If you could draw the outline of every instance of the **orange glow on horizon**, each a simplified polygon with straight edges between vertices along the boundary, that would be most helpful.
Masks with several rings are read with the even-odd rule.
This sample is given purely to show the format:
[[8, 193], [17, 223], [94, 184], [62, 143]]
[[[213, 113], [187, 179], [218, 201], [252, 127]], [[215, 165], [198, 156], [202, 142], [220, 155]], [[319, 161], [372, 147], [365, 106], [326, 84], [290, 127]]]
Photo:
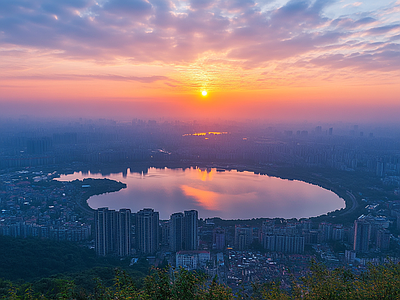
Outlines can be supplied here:
[[201, 132], [201, 133], [185, 134], [181, 135], [184, 136], [198, 136], [215, 135], [224, 135], [229, 133], [227, 132]]
[[[12, 114], [18, 110], [18, 114], [61, 116], [81, 116], [115, 118], [129, 121], [132, 117], [145, 118], [156, 118], [160, 117], [196, 119], [211, 118], [234, 119], [260, 118], [275, 121], [318, 121], [323, 120], [334, 121], [353, 120], [357, 121], [382, 120], [399, 120], [394, 116], [399, 110], [398, 96], [400, 92], [400, 85], [387, 84], [376, 82], [372, 83], [367, 81], [363, 84], [352, 85], [345, 82], [337, 82], [323, 85], [315, 81], [315, 86], [277, 86], [264, 90], [243, 89], [239, 90], [213, 91], [212, 101], [208, 101], [212, 96], [202, 97], [198, 92], [182, 93], [180, 87], [173, 89], [164, 86], [158, 82], [147, 84], [137, 82], [90, 79], [78, 81], [72, 80], [52, 80], [50, 85], [47, 79], [14, 80], [10, 78], [2, 82], [0, 89], [2, 112]], [[375, 99], [380, 99], [379, 104]]]

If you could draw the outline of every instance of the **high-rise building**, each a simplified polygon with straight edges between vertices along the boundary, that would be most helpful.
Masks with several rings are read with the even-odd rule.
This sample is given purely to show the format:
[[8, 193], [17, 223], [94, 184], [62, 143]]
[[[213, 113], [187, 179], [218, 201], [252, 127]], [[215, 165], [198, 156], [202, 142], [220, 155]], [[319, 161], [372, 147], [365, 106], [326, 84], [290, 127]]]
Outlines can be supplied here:
[[197, 250], [198, 246], [198, 212], [195, 210], [190, 210], [188, 211], [184, 211], [184, 237], [183, 246], [185, 250]]
[[319, 230], [321, 234], [321, 241], [325, 241], [324, 242], [332, 240], [333, 225], [330, 223], [323, 222], [319, 224]]
[[182, 250], [183, 250], [184, 230], [184, 214], [182, 213], [175, 213], [171, 215], [170, 220], [170, 247], [171, 251], [176, 252]]
[[146, 208], [136, 213], [136, 233], [137, 249], [140, 253], [145, 254], [154, 254], [158, 250], [159, 244], [159, 213], [154, 211], [154, 209]]
[[117, 242], [116, 237], [116, 222], [115, 211], [107, 208], [100, 208], [95, 211], [95, 250], [98, 255], [103, 256], [114, 253], [115, 251], [115, 247]]
[[213, 231], [213, 248], [214, 246], [216, 250], [221, 250], [225, 249], [225, 229], [219, 228], [215, 228]]
[[248, 227], [243, 227], [236, 225], [235, 228], [235, 248], [238, 250], [245, 250], [253, 241], [253, 229]]
[[304, 253], [305, 239], [303, 236], [285, 235], [264, 235], [263, 238], [263, 244], [265, 249], [273, 252], [292, 253]]
[[160, 241], [163, 246], [169, 246], [170, 244], [170, 222], [169, 220], [165, 221], [164, 219], [164, 221], [160, 221], [161, 231], [160, 230], [161, 234]]
[[394, 214], [396, 218], [396, 229], [399, 230], [400, 230], [400, 210], [396, 210], [395, 209]]
[[120, 210], [117, 214], [116, 212], [117, 220], [117, 250], [118, 256], [127, 256], [131, 254], [131, 210], [129, 209], [120, 209]]
[[371, 224], [366, 220], [362, 218], [360, 218], [354, 221], [354, 235], [353, 250], [357, 253], [364, 253], [369, 251], [369, 247], [371, 231]]
[[52, 139], [50, 138], [41, 138], [39, 139], [31, 139], [27, 141], [27, 153], [30, 154], [42, 154], [52, 149]]
[[128, 256], [131, 252], [131, 211], [128, 209], [122, 209], [118, 212], [104, 208], [100, 208], [95, 211], [95, 249], [97, 254], [101, 256], [112, 254], [120, 256]]
[[188, 211], [184, 211], [184, 213], [176, 213], [172, 214], [169, 221], [170, 227], [170, 237], [169, 242], [171, 251], [177, 252], [183, 250], [197, 250], [198, 246], [198, 212], [195, 210]]
[[384, 173], [384, 166], [385, 166], [384, 162], [380, 161], [377, 161], [376, 171], [376, 175], [379, 177], [383, 177]]
[[376, 245], [379, 250], [388, 250], [390, 246], [390, 239], [391, 235], [389, 231], [384, 229], [379, 229], [377, 233], [377, 238]]
[[332, 239], [336, 241], [343, 241], [344, 236], [344, 232], [343, 225], [339, 224], [338, 225], [334, 225], [332, 232]]

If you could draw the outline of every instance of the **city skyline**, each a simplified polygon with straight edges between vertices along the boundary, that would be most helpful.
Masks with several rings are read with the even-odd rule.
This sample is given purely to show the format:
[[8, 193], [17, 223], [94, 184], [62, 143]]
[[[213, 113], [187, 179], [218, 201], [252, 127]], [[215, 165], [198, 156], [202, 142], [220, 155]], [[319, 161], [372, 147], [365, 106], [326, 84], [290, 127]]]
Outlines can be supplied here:
[[[1, 131], [0, 236], [8, 244], [16, 248], [26, 248], [28, 254], [20, 255], [20, 249], [4, 260], [12, 265], [23, 260], [23, 270], [13, 278], [24, 278], [26, 273], [36, 269], [43, 274], [66, 272], [65, 266], [79, 265], [84, 271], [110, 260], [113, 271], [116, 266], [148, 271], [144, 265], [182, 267], [188, 270], [201, 269], [212, 278], [216, 276], [235, 292], [239, 283], [249, 284], [261, 278], [266, 281], [281, 279], [284, 284], [309, 273], [311, 258], [332, 268], [343, 267], [363, 271], [369, 263], [384, 264], [389, 259], [397, 264], [399, 260], [400, 206], [400, 162], [398, 128], [367, 126], [363, 124], [330, 125], [326, 124], [271, 125], [259, 122], [173, 122], [135, 119], [128, 123], [104, 119], [88, 120], [35, 122], [26, 117], [13, 121], [0, 120], [5, 129]], [[44, 239], [53, 240], [45, 247], [53, 249], [54, 259], [48, 260], [52, 255], [46, 254], [43, 261], [26, 266], [29, 255]], [[55, 249], [68, 243], [79, 243], [76, 251], [86, 251], [83, 261], [73, 259], [77, 255]], [[342, 205], [331, 208], [326, 192], [334, 196]], [[92, 206], [102, 194], [112, 196], [100, 205]], [[324, 193], [310, 193], [302, 189], [307, 186], [316, 188]], [[311, 213], [318, 206], [324, 209], [318, 213]], [[267, 184], [267, 178], [276, 179], [273, 183]], [[304, 211], [303, 215], [285, 215]], [[128, 201], [118, 202], [122, 195]], [[131, 189], [139, 194], [127, 193]], [[10, 267], [2, 273], [8, 275]], [[290, 187], [286, 183], [298, 184]]]
[[23, 0], [19, 1], [3, 1], [0, 5], [0, 66], [2, 70], [0, 89], [1, 117], [17, 117], [24, 114], [43, 117], [106, 117], [130, 121], [133, 117], [197, 119], [216, 118], [235, 119], [260, 118], [275, 121], [317, 121], [398, 122], [400, 85], [397, 79], [399, 75], [400, 1], [283, 1], [162, 1], [126, 0], [94, 1], [88, 0], [66, 1]]

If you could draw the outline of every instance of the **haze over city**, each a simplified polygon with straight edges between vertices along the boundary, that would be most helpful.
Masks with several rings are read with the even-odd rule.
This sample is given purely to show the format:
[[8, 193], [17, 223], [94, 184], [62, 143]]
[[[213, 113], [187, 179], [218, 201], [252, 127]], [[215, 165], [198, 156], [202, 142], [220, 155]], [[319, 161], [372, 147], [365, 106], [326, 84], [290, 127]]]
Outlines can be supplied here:
[[0, 0], [0, 299], [7, 299], [262, 299], [400, 299], [400, 39], [400, 0], [40, 0]]
[[25, 0], [13, 1], [6, 0], [0, 2], [0, 117], [16, 117], [23, 115], [46, 117], [104, 117], [130, 121], [134, 117], [145, 118], [160, 118], [203, 119], [210, 118], [233, 119], [259, 118], [274, 121], [321, 121], [398, 122], [399, 108], [400, 2], [391, 0], [373, 1], [230, 1], [210, 1], [118, 0], [102, 1], [82, 0], [66, 1]]

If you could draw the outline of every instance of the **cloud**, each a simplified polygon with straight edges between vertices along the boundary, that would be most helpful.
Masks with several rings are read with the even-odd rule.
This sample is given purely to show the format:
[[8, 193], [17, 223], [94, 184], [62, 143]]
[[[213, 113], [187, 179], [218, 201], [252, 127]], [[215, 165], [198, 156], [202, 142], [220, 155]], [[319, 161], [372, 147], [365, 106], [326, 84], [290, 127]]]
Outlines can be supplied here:
[[366, 17], [364, 17], [360, 19], [355, 19], [347, 17], [348, 18], [339, 18], [331, 21], [331, 26], [337, 26], [343, 29], [352, 29], [361, 27], [367, 25], [371, 24], [377, 21], [376, 19], [370, 16]]
[[[196, 62], [199, 58], [208, 57], [209, 61], [224, 62], [224, 66], [251, 68], [257, 68], [273, 61], [278, 62], [291, 59], [294, 63], [308, 60], [329, 66], [335, 61], [341, 66], [343, 61], [352, 57], [351, 65], [367, 63], [368, 69], [372, 66], [368, 58], [379, 64], [379, 60], [386, 64], [396, 57], [376, 48], [370, 53], [360, 52], [360, 44], [371, 45], [362, 37], [373, 36], [375, 42], [396, 44], [400, 24], [391, 22], [389, 17], [379, 20], [379, 11], [366, 12], [355, 14], [348, 13], [334, 19], [329, 17], [326, 12], [335, 1], [319, 0], [291, 0], [284, 3], [267, 1], [260, 3], [250, 0], [193, 0], [185, 2], [162, 0], [109, 0], [105, 1], [83, 0], [1, 0], [0, 5], [0, 48], [13, 47], [22, 51], [29, 49], [46, 52], [49, 56], [69, 60], [87, 60], [102, 63], [123, 60], [136, 64], [156, 63], [185, 65]], [[132, 78], [128, 80], [138, 81], [151, 79]], [[396, 62], [392, 60], [393, 66], [397, 66]]]
[[400, 24], [392, 24], [394, 25], [389, 25], [378, 27], [372, 28], [367, 31], [367, 33], [377, 35], [379, 34], [383, 34], [400, 28]]
[[206, 9], [212, 6], [214, 2], [213, 0], [191, 0], [190, 3], [191, 8], [194, 9]]
[[341, 7], [343, 8], [350, 7], [348, 6], [356, 7], [360, 6], [364, 3], [360, 2], [356, 2], [352, 3], [349, 3]]
[[359, 53], [353, 53], [349, 55], [339, 54], [331, 54], [323, 55], [308, 62], [314, 65], [327, 67], [335, 69], [346, 68], [353, 68], [364, 71], [373, 71], [378, 70], [387, 72], [390, 71], [396, 71], [400, 70], [400, 44], [386, 44], [371, 51], [366, 51]]
[[50, 75], [31, 75], [27, 76], [3, 77], [2, 80], [12, 80], [16, 79], [31, 80], [59, 80], [63, 81], [68, 80], [96, 80], [127, 81], [136, 81], [142, 83], [153, 83], [158, 81], [175, 82], [177, 81], [164, 76], [149, 76], [145, 77], [135, 76], [106, 75], [92, 75], [70, 74], [52, 74]]
[[390, 41], [393, 41], [400, 40], [400, 34], [393, 36], [390, 38]]
[[109, 0], [103, 5], [103, 9], [107, 12], [113, 13], [114, 14], [131, 16], [138, 17], [142, 17], [151, 13], [152, 7], [151, 3], [143, 0]]

